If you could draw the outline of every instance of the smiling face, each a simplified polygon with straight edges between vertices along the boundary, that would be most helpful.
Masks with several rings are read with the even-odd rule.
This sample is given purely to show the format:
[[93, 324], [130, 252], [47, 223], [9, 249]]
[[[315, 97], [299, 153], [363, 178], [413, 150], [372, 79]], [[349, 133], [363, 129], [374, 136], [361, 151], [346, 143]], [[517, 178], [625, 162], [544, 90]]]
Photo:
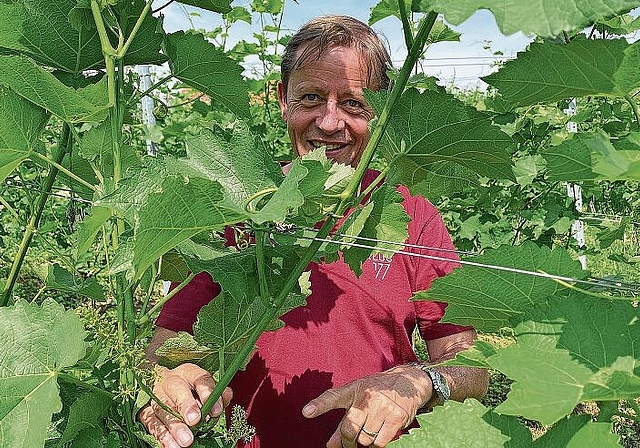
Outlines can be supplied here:
[[278, 95], [282, 117], [286, 122], [295, 155], [300, 156], [322, 146], [326, 147], [326, 156], [337, 162], [354, 166], [358, 163], [369, 138], [368, 123], [374, 116], [373, 111], [365, 101], [363, 93], [367, 80], [366, 66], [363, 62], [361, 54], [355, 49], [350, 47], [335, 47], [325, 52], [319, 59], [310, 60], [291, 72], [286, 92], [282, 84], [278, 84]]

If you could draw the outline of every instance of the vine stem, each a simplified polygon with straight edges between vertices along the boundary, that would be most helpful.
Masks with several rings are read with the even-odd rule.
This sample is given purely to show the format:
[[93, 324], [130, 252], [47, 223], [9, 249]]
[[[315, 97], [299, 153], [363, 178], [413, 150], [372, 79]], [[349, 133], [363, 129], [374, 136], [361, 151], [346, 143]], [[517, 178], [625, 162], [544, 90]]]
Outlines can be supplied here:
[[195, 277], [196, 273], [190, 273], [177, 287], [172, 290], [165, 296], [160, 300], [146, 313], [137, 321], [141, 325], [146, 324], [157, 311], [168, 301], [173, 297], [180, 291]]
[[634, 113], [636, 120], [640, 126], [640, 107], [638, 104], [631, 95], [628, 94], [624, 96], [624, 98], [630, 105]]
[[153, 2], [153, 0], [149, 0], [145, 5], [133, 28], [124, 45], [120, 46], [116, 51], [115, 57], [120, 60], [124, 57], [127, 51], [140, 28], [150, 9]]
[[94, 186], [78, 176], [60, 164], [58, 161], [52, 160], [45, 156], [35, 151], [31, 153], [31, 154], [56, 168], [59, 171], [63, 173], [75, 181], [95, 192], [96, 190], [95, 186]]
[[[56, 177], [59, 171], [57, 167], [52, 165], [44, 182], [42, 190], [43, 190], [38, 199], [33, 213], [26, 227], [22, 240], [15, 258], [0, 301], [0, 306], [7, 306], [12, 296], [12, 292], [18, 277], [18, 275], [27, 253], [34, 235], [38, 227], [45, 205], [50, 193]], [[56, 164], [60, 164], [68, 150], [73, 143], [73, 139], [70, 132], [70, 125], [65, 122], [61, 137], [58, 144], [58, 152], [55, 159]]]
[[162, 78], [147, 89], [139, 95], [128, 101], [128, 106], [130, 106], [138, 102], [144, 97], [173, 77], [173, 73], [168, 75]]
[[22, 222], [22, 221], [19, 215], [15, 209], [0, 195], [0, 205], [4, 206], [17, 220], [18, 222]]
[[279, 293], [274, 299], [272, 306], [268, 307], [250, 333], [247, 339], [224, 372], [220, 376], [211, 394], [201, 407], [201, 422], [194, 428], [199, 430], [216, 401], [252, 352], [259, 337], [276, 316], [283, 306], [290, 292], [298, 282], [300, 275], [306, 270], [309, 263], [317, 252], [324, 240], [334, 228], [338, 220], [338, 216], [342, 215], [350, 205], [350, 201], [358, 189], [365, 172], [372, 159], [374, 151], [380, 141], [389, 118], [391, 109], [404, 90], [413, 66], [419, 57], [437, 16], [437, 13], [430, 12], [422, 19], [412, 47], [407, 57], [385, 106], [377, 123], [372, 136], [365, 149], [361, 160], [350, 182], [340, 196], [341, 200], [336, 213], [327, 219], [300, 259], [294, 267]]
[[363, 177], [370, 164], [376, 149], [380, 142], [390, 118], [392, 109], [404, 90], [409, 77], [414, 66], [421, 54], [428, 37], [437, 17], [437, 13], [429, 12], [421, 21], [412, 45], [401, 69], [391, 92], [379, 117], [370, 139], [364, 151], [361, 159], [352, 178], [347, 186], [340, 196], [342, 201], [340, 208], [346, 205], [350, 197], [352, 197], [359, 187]]

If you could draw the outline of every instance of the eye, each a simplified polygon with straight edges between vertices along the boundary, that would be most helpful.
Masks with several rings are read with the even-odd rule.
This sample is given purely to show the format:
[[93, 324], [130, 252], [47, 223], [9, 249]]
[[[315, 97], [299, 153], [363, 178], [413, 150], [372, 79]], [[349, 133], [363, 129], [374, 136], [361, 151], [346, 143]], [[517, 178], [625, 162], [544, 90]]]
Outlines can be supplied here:
[[362, 108], [362, 104], [358, 101], [353, 99], [350, 99], [346, 101], [346, 105], [351, 108]]
[[313, 93], [310, 93], [303, 95], [303, 100], [313, 102], [317, 101], [320, 99], [319, 95]]

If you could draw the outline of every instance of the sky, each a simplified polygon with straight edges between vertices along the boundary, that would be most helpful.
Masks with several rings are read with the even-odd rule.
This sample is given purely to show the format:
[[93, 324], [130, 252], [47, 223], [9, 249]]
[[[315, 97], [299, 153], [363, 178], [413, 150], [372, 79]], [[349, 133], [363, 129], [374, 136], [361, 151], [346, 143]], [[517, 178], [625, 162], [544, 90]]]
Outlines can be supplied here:
[[[427, 52], [427, 61], [423, 66], [423, 72], [439, 77], [441, 85], [454, 84], [458, 87], [472, 89], [477, 87], [484, 88], [485, 84], [478, 78], [496, 70], [494, 63], [497, 59], [512, 58], [517, 52], [525, 49], [531, 38], [519, 33], [509, 36], [502, 35], [498, 29], [492, 14], [487, 11], [480, 11], [459, 26], [453, 28], [462, 34], [460, 42], [442, 42], [432, 45]], [[347, 14], [368, 23], [370, 11], [379, 0], [291, 0], [285, 0], [283, 28], [293, 32], [308, 20], [323, 14]], [[165, 28], [169, 32], [192, 28], [210, 30], [221, 23], [219, 14], [212, 13], [196, 8], [174, 2], [162, 10]], [[400, 21], [393, 16], [373, 24], [373, 28], [387, 40], [394, 65], [398, 68], [402, 63], [406, 54]], [[232, 27], [229, 39], [231, 45], [242, 39], [252, 41], [252, 35], [259, 27], [259, 21], [254, 19], [252, 26], [240, 21]], [[250, 0], [235, 0], [231, 6], [243, 6], [249, 9]], [[162, 6], [167, 0], [157, 0], [154, 4], [154, 8]], [[492, 52], [501, 52], [502, 57], [498, 58]]]

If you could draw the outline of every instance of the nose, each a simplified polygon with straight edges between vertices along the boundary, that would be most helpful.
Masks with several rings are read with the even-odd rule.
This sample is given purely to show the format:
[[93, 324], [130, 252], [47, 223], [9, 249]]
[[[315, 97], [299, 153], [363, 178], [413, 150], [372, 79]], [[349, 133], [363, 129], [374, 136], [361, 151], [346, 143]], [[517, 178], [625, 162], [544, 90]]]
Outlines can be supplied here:
[[325, 134], [332, 134], [345, 128], [345, 122], [340, 116], [339, 108], [336, 102], [332, 101], [327, 101], [324, 107], [321, 111], [321, 115], [316, 120], [316, 124]]

